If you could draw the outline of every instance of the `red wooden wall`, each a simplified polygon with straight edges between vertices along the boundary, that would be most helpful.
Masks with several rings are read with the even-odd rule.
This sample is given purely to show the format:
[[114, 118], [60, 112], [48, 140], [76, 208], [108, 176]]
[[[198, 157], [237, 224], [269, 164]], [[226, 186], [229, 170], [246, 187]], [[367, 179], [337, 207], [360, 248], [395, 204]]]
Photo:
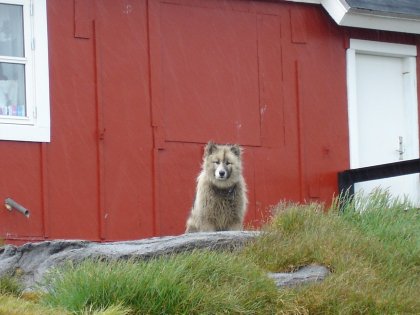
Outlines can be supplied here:
[[49, 41], [52, 141], [46, 144], [0, 141], [0, 202], [9, 196], [31, 210], [29, 220], [17, 212], [0, 211], [0, 236], [14, 242], [59, 238], [76, 238], [105, 241], [181, 233], [194, 196], [195, 178], [199, 172], [203, 145], [210, 139], [220, 142], [239, 143], [245, 147], [244, 161], [250, 201], [247, 222], [257, 226], [279, 200], [330, 202], [337, 189], [336, 173], [349, 166], [345, 52], [349, 37], [416, 44], [420, 40], [413, 35], [351, 29], [338, 27], [320, 6], [286, 2], [199, 0], [49, 0], [47, 4]]

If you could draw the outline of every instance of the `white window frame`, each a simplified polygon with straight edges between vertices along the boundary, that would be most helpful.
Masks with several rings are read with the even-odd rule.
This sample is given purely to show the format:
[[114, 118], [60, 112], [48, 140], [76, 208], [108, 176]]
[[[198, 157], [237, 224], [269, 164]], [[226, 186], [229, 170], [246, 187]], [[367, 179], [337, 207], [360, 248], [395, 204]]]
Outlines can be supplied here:
[[[404, 65], [407, 75], [405, 84], [406, 88], [407, 98], [410, 102], [414, 102], [413, 106], [407, 106], [412, 111], [406, 115], [414, 118], [418, 117], [417, 79], [416, 63], [417, 49], [416, 45], [411, 45], [383, 42], [354, 39], [350, 39], [350, 46], [347, 50], [346, 54], [347, 60], [347, 85], [348, 107], [349, 138], [350, 160], [350, 168], [356, 168], [361, 167], [358, 159], [359, 155], [358, 149], [359, 145], [357, 102], [356, 79], [356, 54], [359, 53], [383, 56], [399, 57], [404, 59]], [[418, 141], [411, 140], [413, 152], [419, 152], [419, 145]], [[410, 124], [415, 131], [413, 136], [418, 135], [418, 126], [413, 120]]]
[[23, 9], [24, 31], [24, 43], [25, 55], [23, 58], [0, 56], [0, 62], [17, 63], [25, 65], [26, 117], [10, 116], [0, 116], [0, 140], [43, 142], [50, 142], [50, 106], [48, 52], [47, 17], [46, 0], [0, 0], [0, 4], [22, 5]]

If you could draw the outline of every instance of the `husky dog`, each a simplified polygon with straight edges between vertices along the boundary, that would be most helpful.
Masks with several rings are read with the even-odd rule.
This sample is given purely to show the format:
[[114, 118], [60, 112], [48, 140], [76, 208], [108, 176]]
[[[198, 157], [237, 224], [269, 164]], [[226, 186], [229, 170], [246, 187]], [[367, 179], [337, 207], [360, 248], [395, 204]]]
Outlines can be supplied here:
[[186, 224], [186, 232], [220, 231], [225, 230], [241, 230], [248, 201], [246, 196], [247, 190], [246, 185], [242, 173], [242, 164], [241, 160], [242, 150], [238, 145], [219, 145], [209, 141], [205, 148], [203, 159], [202, 170], [197, 179], [197, 185], [195, 198], [191, 212]]

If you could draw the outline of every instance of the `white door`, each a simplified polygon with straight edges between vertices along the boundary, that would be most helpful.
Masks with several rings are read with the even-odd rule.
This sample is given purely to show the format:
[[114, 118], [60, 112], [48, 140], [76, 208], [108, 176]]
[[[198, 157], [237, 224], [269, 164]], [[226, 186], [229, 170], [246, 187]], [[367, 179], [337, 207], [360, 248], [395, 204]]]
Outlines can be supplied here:
[[[419, 147], [416, 81], [416, 46], [357, 40], [351, 40], [347, 53], [349, 113], [349, 117], [351, 168], [356, 168], [419, 158]], [[355, 184], [355, 191], [362, 190], [366, 193], [379, 186], [390, 191], [395, 196], [406, 196], [416, 204], [420, 204], [420, 185], [419, 174], [413, 174]]]

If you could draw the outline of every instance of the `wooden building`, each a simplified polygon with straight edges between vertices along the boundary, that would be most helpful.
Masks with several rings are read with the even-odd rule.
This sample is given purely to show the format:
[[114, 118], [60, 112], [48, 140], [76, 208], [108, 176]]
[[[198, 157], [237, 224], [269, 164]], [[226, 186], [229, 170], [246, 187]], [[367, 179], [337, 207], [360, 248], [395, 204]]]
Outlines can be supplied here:
[[[330, 202], [337, 193], [337, 172], [351, 168], [401, 159], [418, 158], [419, 150], [417, 79], [419, 73], [420, 5], [416, 0], [394, 1], [323, 0], [301, 1], [196, 0], [0, 0], [0, 201], [10, 198], [31, 211], [28, 219], [16, 210], [0, 209], [0, 236], [10, 243], [60, 238], [108, 241], [183, 233], [185, 223], [194, 195], [196, 177], [199, 172], [204, 144], [210, 139], [222, 143], [240, 143], [244, 148], [244, 166], [250, 201], [246, 224], [257, 226], [270, 214], [270, 207], [281, 200]], [[419, 190], [418, 177], [404, 190]]]

